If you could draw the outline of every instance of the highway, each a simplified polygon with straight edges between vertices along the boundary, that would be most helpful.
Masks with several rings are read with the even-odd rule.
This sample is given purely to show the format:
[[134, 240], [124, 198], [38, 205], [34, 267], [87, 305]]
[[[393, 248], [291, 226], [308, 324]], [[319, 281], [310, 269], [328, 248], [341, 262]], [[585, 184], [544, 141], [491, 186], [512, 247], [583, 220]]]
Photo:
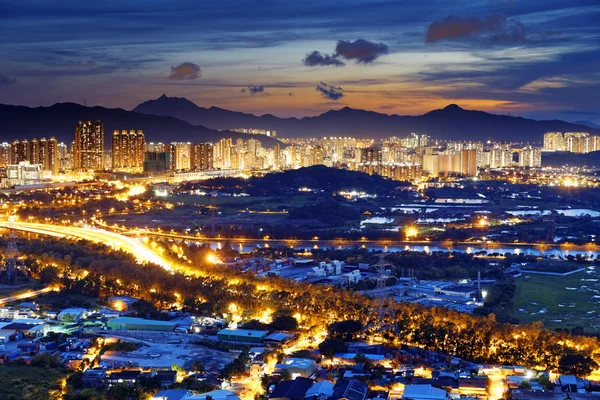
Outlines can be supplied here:
[[20, 231], [62, 238], [74, 238], [87, 240], [108, 245], [115, 249], [123, 251], [132, 255], [141, 263], [154, 263], [169, 271], [173, 271], [173, 267], [170, 263], [155, 252], [143, 244], [140, 240], [104, 230], [92, 228], [65, 226], [37, 223], [15, 222], [4, 222], [0, 222], [0, 227]]
[[54, 290], [54, 291], [58, 291], [60, 289], [53, 287], [48, 287], [34, 291], [30, 291], [16, 295], [9, 296], [4, 298], [0, 298], [0, 305], [1, 305], [15, 301], [20, 300], [32, 298], [42, 294], [44, 294]]

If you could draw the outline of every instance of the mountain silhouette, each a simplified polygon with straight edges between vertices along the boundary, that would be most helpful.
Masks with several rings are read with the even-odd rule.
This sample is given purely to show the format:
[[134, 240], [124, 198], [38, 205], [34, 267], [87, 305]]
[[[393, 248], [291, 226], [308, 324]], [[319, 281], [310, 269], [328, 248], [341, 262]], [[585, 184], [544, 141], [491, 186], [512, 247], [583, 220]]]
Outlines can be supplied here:
[[227, 129], [244, 127], [276, 130], [279, 137], [305, 137], [346, 136], [381, 139], [392, 136], [404, 137], [413, 132], [431, 135], [433, 139], [450, 140], [457, 140], [541, 142], [546, 131], [586, 131], [592, 134], [600, 134], [600, 130], [588, 126], [557, 120], [545, 120], [541, 121], [505, 115], [497, 115], [475, 110], [466, 110], [455, 104], [417, 116], [391, 115], [346, 107], [336, 110], [331, 110], [317, 116], [300, 118], [279, 118], [269, 114], [260, 116], [214, 107], [206, 108], [198, 106], [184, 98], [170, 97], [163, 95], [157, 99], [144, 102], [134, 108], [135, 112], [153, 115], [170, 116], [189, 122], [215, 129]]
[[265, 147], [272, 147], [278, 140], [261, 135], [249, 135], [227, 131], [219, 131], [199, 125], [194, 125], [170, 116], [160, 116], [138, 113], [121, 109], [113, 109], [96, 106], [88, 107], [72, 103], [58, 103], [49, 107], [31, 107], [6, 105], [0, 104], [0, 140], [10, 142], [16, 139], [28, 139], [54, 136], [58, 140], [68, 144], [73, 141], [75, 129], [78, 121], [99, 120], [103, 122], [107, 149], [110, 148], [110, 139], [114, 130], [132, 129], [143, 130], [147, 142], [171, 142], [180, 141], [196, 143], [209, 142], [213, 143], [224, 137], [239, 138], [255, 138], [261, 141]]

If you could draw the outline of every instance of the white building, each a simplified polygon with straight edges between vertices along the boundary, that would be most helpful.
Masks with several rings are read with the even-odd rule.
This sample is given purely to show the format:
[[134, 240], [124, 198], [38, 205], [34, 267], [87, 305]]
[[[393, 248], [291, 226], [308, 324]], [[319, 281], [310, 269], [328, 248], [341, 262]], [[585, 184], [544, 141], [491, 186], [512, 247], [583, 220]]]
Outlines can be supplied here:
[[27, 161], [22, 161], [17, 164], [7, 165], [7, 177], [5, 186], [9, 187], [14, 186], [41, 184], [41, 172], [42, 166], [39, 164], [31, 164]]

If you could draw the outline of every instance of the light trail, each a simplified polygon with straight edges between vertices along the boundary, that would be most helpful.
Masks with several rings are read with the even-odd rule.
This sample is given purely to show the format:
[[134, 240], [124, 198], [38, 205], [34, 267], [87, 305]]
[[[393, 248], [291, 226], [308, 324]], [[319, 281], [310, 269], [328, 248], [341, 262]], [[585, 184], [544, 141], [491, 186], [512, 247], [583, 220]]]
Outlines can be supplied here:
[[174, 269], [172, 264], [138, 240], [134, 238], [129, 237], [116, 233], [94, 228], [86, 228], [54, 225], [38, 223], [14, 222], [0, 222], [0, 227], [16, 230], [61, 238], [70, 237], [74, 237], [99, 243], [103, 243], [115, 249], [123, 251], [132, 255], [141, 263], [153, 263], [158, 265], [168, 271], [173, 271]]
[[43, 294], [53, 291], [58, 291], [59, 289], [55, 287], [48, 287], [34, 291], [30, 291], [16, 295], [10, 296], [4, 298], [0, 298], [0, 305], [1, 305], [15, 301], [20, 300], [32, 298], [37, 296]]

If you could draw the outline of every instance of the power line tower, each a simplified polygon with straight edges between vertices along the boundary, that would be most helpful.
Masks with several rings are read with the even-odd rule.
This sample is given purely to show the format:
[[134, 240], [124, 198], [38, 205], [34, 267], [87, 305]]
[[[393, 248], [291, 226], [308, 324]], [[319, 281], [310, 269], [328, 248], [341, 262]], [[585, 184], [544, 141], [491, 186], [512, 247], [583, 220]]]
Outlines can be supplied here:
[[378, 259], [376, 263], [371, 266], [376, 270], [377, 276], [374, 280], [376, 284], [374, 292], [375, 301], [370, 311], [370, 322], [365, 325], [365, 333], [375, 333], [380, 334], [386, 331], [395, 333], [399, 333], [399, 329], [396, 321], [396, 317], [392, 307], [392, 303], [384, 291], [387, 285], [387, 281], [392, 277], [388, 272], [388, 268], [394, 265], [384, 260], [389, 253], [382, 253], [377, 255]]
[[6, 262], [5, 268], [6, 268], [8, 282], [12, 282], [15, 278], [16, 274], [19, 269], [24, 273], [26, 272], [17, 264], [17, 260], [19, 256], [19, 253], [16, 241], [16, 237], [12, 230], [9, 230], [7, 245], [5, 256]]

